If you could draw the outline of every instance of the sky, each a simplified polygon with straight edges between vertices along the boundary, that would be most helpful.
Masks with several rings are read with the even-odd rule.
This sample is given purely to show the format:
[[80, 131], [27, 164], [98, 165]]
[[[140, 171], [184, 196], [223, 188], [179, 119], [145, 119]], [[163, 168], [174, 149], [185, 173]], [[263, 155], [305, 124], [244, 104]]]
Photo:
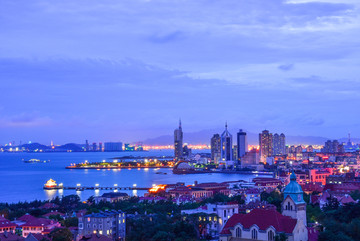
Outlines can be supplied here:
[[257, 133], [264, 129], [289, 135], [322, 136], [333, 138], [345, 137], [349, 131], [354, 136], [360, 136], [359, 118], [360, 86], [360, 0], [224, 0], [220, 1], [208, 0], [77, 0], [48, 1], [44, 0], [1, 0], [0, 5], [0, 143], [30, 141], [49, 144], [51, 140], [59, 144], [70, 142], [120, 141], [131, 142], [173, 133], [181, 116], [184, 132], [192, 132], [223, 127], [226, 120], [230, 128], [240, 128]]

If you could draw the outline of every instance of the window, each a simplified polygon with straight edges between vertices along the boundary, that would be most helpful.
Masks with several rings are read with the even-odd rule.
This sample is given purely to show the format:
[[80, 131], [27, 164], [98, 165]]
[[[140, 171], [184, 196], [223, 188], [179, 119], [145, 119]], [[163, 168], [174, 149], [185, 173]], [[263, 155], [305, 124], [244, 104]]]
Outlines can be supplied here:
[[224, 217], [226, 217], [226, 210], [224, 210]]
[[275, 236], [273, 231], [271, 229], [268, 233], [268, 241], [274, 241], [275, 239], [275, 237], [273, 236]]
[[242, 228], [238, 227], [236, 229], [236, 237], [239, 238], [241, 237], [241, 229]]
[[79, 223], [79, 229], [83, 229], [83, 223]]
[[253, 229], [251, 233], [252, 237], [251, 235], [252, 239], [253, 239], [257, 240], [258, 234], [257, 230], [255, 229]]

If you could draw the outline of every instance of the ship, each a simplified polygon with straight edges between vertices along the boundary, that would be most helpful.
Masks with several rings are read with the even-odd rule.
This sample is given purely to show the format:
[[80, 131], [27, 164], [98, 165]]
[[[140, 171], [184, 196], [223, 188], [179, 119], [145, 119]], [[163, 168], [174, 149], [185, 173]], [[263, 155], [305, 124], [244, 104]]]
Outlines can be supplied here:
[[40, 163], [41, 162], [45, 163], [50, 162], [50, 160], [46, 160], [42, 161], [39, 159], [31, 159], [26, 161], [24, 160], [25, 163]]

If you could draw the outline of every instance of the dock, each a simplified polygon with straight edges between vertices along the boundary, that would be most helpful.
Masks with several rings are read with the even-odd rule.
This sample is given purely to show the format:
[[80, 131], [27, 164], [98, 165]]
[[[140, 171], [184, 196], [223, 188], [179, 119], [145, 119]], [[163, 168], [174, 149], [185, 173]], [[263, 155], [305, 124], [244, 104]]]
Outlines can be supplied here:
[[84, 191], [87, 190], [145, 190], [147, 191], [151, 188], [141, 187], [119, 187], [115, 186], [111, 187], [90, 186], [60, 186], [48, 187], [44, 186], [43, 188], [46, 190], [61, 190], [59, 189], [68, 190]]

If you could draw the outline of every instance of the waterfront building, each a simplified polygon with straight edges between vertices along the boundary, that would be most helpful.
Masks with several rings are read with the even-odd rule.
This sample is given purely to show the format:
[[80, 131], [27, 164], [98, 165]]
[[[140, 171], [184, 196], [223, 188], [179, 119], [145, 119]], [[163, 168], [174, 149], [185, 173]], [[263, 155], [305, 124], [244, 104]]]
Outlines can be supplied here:
[[221, 139], [219, 134], [214, 134], [212, 138], [211, 139], [211, 160], [216, 163], [218, 163], [221, 158]]
[[248, 152], [247, 134], [241, 128], [237, 134], [237, 159], [240, 160], [244, 155], [245, 157], [246, 152]]
[[81, 237], [92, 234], [106, 235], [106, 236], [115, 240], [125, 240], [126, 230], [126, 214], [121, 211], [112, 210], [110, 211], [102, 211], [98, 213], [94, 213], [83, 216], [78, 218], [79, 223], [78, 224], [79, 233], [79, 237]]
[[233, 148], [232, 152], [233, 150], [233, 160], [238, 160], [238, 145], [234, 145]]
[[99, 151], [102, 152], [103, 150], [103, 146], [102, 142], [99, 142]]
[[293, 172], [291, 176], [291, 181], [286, 187], [284, 193], [284, 199], [282, 203], [282, 214], [273, 209], [254, 209], [246, 214], [234, 214], [226, 223], [220, 234], [220, 241], [241, 240], [259, 240], [274, 241], [276, 236], [282, 233], [287, 236], [287, 240], [292, 241], [308, 240], [308, 230], [306, 226], [306, 204], [303, 198], [303, 192], [300, 185], [296, 181], [296, 176]]
[[124, 146], [124, 150], [127, 151], [135, 151], [135, 146], [132, 145], [128, 143], [125, 143]]
[[259, 134], [259, 138], [260, 154], [260, 158], [262, 162], [266, 161], [266, 158], [273, 155], [273, 136], [268, 130], [264, 130], [263, 132]]
[[228, 130], [227, 127], [228, 127], [226, 122], [225, 127], [225, 129], [221, 136], [221, 162], [225, 164], [226, 167], [233, 166], [233, 162], [232, 143], [232, 136]]
[[90, 149], [89, 141], [87, 139], [85, 142], [85, 150], [87, 151], [91, 150]]
[[97, 145], [94, 141], [94, 143], [92, 143], [92, 151], [97, 151]]
[[103, 150], [109, 152], [118, 151], [122, 151], [123, 149], [123, 143], [121, 142], [105, 142], [104, 145], [105, 149]]
[[183, 133], [182, 129], [181, 120], [179, 120], [179, 128], [175, 129], [174, 132], [174, 150], [175, 160], [178, 161], [183, 159]]

